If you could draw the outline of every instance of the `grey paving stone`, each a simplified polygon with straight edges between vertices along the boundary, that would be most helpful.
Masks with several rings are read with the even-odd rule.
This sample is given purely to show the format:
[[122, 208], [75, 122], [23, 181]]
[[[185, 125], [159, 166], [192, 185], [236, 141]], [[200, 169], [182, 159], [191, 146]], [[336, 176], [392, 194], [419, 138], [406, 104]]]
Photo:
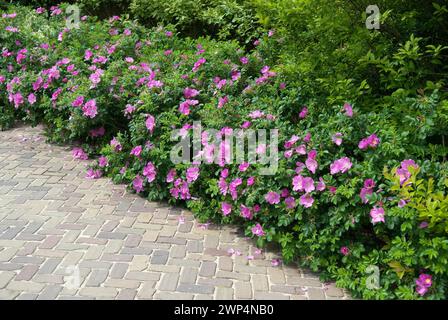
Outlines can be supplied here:
[[138, 255], [143, 255], [147, 256], [151, 255], [152, 251], [154, 251], [150, 248], [144, 247], [123, 247], [120, 252], [121, 254]]
[[215, 262], [207, 261], [203, 261], [201, 265], [201, 269], [200, 270], [199, 275], [205, 277], [211, 277], [215, 275], [216, 269], [217, 266]]
[[14, 278], [15, 274], [15, 272], [9, 271], [2, 271], [4, 272], [0, 272], [0, 289], [1, 289], [5, 288], [10, 281]]
[[102, 270], [92, 270], [92, 271], [89, 276], [87, 281], [86, 286], [91, 287], [97, 287], [104, 283], [105, 282], [107, 278], [109, 273], [108, 270], [100, 269]]
[[62, 259], [58, 258], [49, 258], [40, 268], [38, 272], [40, 274], [49, 274], [53, 272], [60, 263], [61, 263]]
[[189, 240], [187, 244], [187, 251], [190, 252], [199, 253], [203, 251], [203, 242], [201, 241]]
[[55, 300], [58, 296], [58, 295], [62, 290], [62, 286], [58, 285], [52, 285], [45, 287], [42, 291], [37, 298], [37, 300]]
[[177, 291], [182, 292], [192, 293], [205, 294], [210, 294], [214, 292], [214, 287], [209, 285], [198, 285], [194, 284], [180, 283], [177, 288]]
[[125, 242], [125, 247], [129, 247], [133, 248], [138, 247], [142, 239], [142, 236], [140, 235], [134, 234], [130, 234], [132, 235], [128, 235]]
[[35, 300], [37, 299], [39, 295], [37, 294], [27, 293], [23, 293], [21, 294], [17, 297], [15, 298], [18, 300]]
[[110, 273], [110, 277], [114, 279], [122, 279], [126, 273], [128, 269], [129, 265], [125, 263], [116, 263], [112, 268]]
[[109, 239], [118, 239], [122, 240], [126, 238], [126, 234], [122, 233], [114, 232], [101, 232], [98, 234], [98, 238]]
[[181, 273], [179, 282], [182, 283], [186, 283], [193, 284], [196, 282], [197, 276], [197, 268], [188, 267], [184, 267]]
[[125, 288], [126, 289], [122, 289], [116, 298], [118, 300], [133, 300], [135, 297], [137, 293], [137, 291], [133, 289], [129, 289]]
[[131, 271], [127, 273], [125, 277], [127, 279], [133, 280], [148, 281], [156, 281], [160, 279], [160, 273], [143, 271]]
[[162, 265], [166, 264], [167, 261], [169, 256], [169, 252], [167, 251], [155, 250], [157, 251], [154, 251], [150, 262], [151, 264]]

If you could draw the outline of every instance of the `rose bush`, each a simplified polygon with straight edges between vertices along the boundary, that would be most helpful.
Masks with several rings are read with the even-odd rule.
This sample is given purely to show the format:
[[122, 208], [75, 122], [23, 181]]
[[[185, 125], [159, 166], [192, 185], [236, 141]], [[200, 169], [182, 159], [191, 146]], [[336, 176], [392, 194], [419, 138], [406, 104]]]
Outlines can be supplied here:
[[[91, 17], [83, 17], [79, 29], [66, 29], [62, 7], [32, 10], [13, 6], [0, 19], [0, 38], [2, 45], [0, 79], [2, 115], [0, 124], [4, 127], [12, 125], [14, 119], [45, 124], [49, 139], [55, 142], [77, 142], [73, 157], [82, 160], [95, 155], [100, 156], [88, 170], [85, 178], [94, 179], [107, 174], [115, 183], [128, 183], [129, 189], [151, 200], [164, 200], [190, 208], [201, 222], [231, 223], [242, 226], [248, 236], [254, 237], [261, 248], [269, 241], [280, 244], [285, 261], [294, 260], [314, 270], [321, 270], [323, 279], [332, 279], [362, 298], [441, 299], [447, 297], [448, 271], [447, 205], [448, 167], [443, 158], [447, 154], [429, 153], [424, 127], [409, 127], [415, 108], [436, 121], [444, 121], [441, 115], [431, 113], [432, 106], [447, 103], [437, 87], [427, 93], [427, 99], [394, 96], [389, 98], [397, 105], [408, 104], [414, 106], [403, 118], [390, 117], [387, 109], [373, 112], [348, 101], [323, 107], [320, 99], [303, 98], [301, 85], [267, 62], [279, 40], [271, 31], [258, 40], [254, 51], [246, 52], [235, 42], [218, 42], [206, 38], [180, 39], [172, 27], [149, 29], [117, 16], [103, 22]], [[278, 168], [270, 175], [261, 174], [266, 164], [248, 162], [226, 163], [225, 151], [233, 148], [224, 141], [214, 144], [209, 128], [220, 137], [228, 136], [240, 129], [278, 130]], [[189, 146], [200, 144], [200, 152], [192, 154], [188, 163], [173, 163], [170, 156], [178, 145], [180, 138], [189, 139]], [[269, 137], [266, 141], [256, 145], [255, 154], [274, 157], [275, 141]], [[378, 270], [378, 283], [374, 282], [370, 270]], [[217, 149], [219, 156], [216, 163], [212, 157]], [[202, 135], [193, 136], [202, 127]]]

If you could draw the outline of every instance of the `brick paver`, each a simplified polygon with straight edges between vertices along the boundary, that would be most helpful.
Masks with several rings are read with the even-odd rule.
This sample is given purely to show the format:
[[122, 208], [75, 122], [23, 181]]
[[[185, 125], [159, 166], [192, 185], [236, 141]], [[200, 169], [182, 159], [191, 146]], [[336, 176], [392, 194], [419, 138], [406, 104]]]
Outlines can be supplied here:
[[[349, 299], [348, 295], [333, 284], [323, 284], [311, 273], [290, 265], [271, 266], [270, 260], [279, 256], [273, 252], [265, 252], [251, 260], [245, 258], [254, 254], [254, 242], [244, 237], [235, 226], [204, 226], [196, 221], [190, 212], [161, 203], [150, 202], [127, 191], [124, 185], [114, 185], [109, 179], [85, 180], [85, 168], [89, 161], [73, 161], [70, 148], [46, 144], [42, 129], [20, 126], [15, 129], [0, 133], [0, 299]], [[231, 248], [240, 253], [231, 255], [227, 251]]]

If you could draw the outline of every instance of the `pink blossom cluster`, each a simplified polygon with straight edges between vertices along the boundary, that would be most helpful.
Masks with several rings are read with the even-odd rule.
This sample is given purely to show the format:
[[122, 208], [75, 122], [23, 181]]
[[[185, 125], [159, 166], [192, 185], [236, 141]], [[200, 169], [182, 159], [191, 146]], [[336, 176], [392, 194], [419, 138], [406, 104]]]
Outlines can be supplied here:
[[403, 185], [410, 179], [412, 174], [409, 170], [411, 167], [415, 172], [419, 167], [415, 162], [414, 160], [410, 159], [402, 161], [400, 167], [398, 167], [396, 173], [399, 178], [401, 186], [402, 185]]
[[420, 274], [418, 278], [415, 282], [416, 282], [416, 289], [417, 293], [421, 296], [424, 296], [432, 285], [432, 276], [428, 274]]
[[368, 199], [366, 197], [367, 195], [371, 195], [373, 194], [373, 190], [375, 186], [375, 183], [373, 179], [367, 179], [364, 181], [364, 185], [360, 192], [360, 196], [362, 200], [363, 203], [368, 203]]
[[266, 82], [271, 78], [275, 77], [276, 75], [276, 73], [272, 71], [271, 71], [269, 66], [265, 66], [261, 69], [260, 73], [261, 71], [262, 76], [256, 79], [255, 78], [255, 83], [258, 85], [262, 84]]
[[385, 223], [385, 211], [383, 207], [379, 206], [375, 206], [371, 209], [370, 214], [372, 224], [375, 224], [381, 222]]
[[379, 145], [380, 141], [376, 134], [373, 134], [361, 140], [358, 145], [359, 149], [364, 150], [365, 150], [368, 148], [375, 148]]
[[351, 169], [352, 165], [353, 165], [351, 161], [348, 157], [344, 157], [334, 161], [330, 166], [330, 174], [333, 175], [339, 173], [344, 173]]

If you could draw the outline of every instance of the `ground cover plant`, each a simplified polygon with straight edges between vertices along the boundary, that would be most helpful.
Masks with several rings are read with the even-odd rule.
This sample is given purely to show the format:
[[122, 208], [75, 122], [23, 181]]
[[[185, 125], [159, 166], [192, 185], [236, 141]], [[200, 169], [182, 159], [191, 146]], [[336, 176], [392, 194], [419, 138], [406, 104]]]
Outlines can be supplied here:
[[[322, 277], [350, 290], [353, 295], [368, 299], [442, 299], [447, 297], [448, 271], [448, 175], [446, 137], [447, 121], [446, 78], [435, 76], [429, 80], [416, 65], [424, 60], [426, 70], [435, 70], [443, 58], [444, 47], [436, 43], [419, 46], [423, 39], [413, 36], [390, 48], [387, 56], [366, 62], [353, 79], [323, 78], [323, 69], [305, 67], [292, 58], [293, 50], [282, 45], [289, 38], [276, 23], [256, 40], [251, 50], [241, 47], [241, 41], [222, 41], [181, 36], [173, 25], [147, 28], [133, 20], [117, 16], [105, 20], [83, 15], [78, 28], [69, 29], [64, 18], [65, 4], [47, 9], [9, 6], [1, 12], [0, 27], [1, 54], [0, 67], [0, 124], [3, 129], [11, 128], [16, 118], [32, 124], [44, 123], [50, 141], [57, 143], [76, 143], [72, 157], [81, 160], [96, 158], [86, 173], [88, 180], [108, 175], [114, 182], [129, 184], [129, 190], [152, 200], [163, 200], [190, 208], [201, 222], [240, 224], [261, 248], [269, 242], [280, 244], [285, 262], [292, 260], [322, 273]], [[278, 130], [278, 167], [272, 175], [259, 174], [266, 165], [252, 162], [226, 163], [225, 152], [229, 147], [225, 140], [215, 144], [206, 129], [213, 129], [222, 138], [242, 129]], [[200, 153], [192, 154], [188, 163], [173, 163], [170, 156], [180, 137], [202, 146]], [[269, 155], [277, 144], [269, 139], [255, 146], [257, 155]], [[323, 59], [327, 66], [335, 65], [346, 73], [359, 57], [339, 63]], [[380, 67], [375, 77], [364, 79], [364, 71], [372, 62]], [[217, 163], [211, 157], [216, 150], [220, 151]], [[196, 138], [199, 122], [203, 133]]]

